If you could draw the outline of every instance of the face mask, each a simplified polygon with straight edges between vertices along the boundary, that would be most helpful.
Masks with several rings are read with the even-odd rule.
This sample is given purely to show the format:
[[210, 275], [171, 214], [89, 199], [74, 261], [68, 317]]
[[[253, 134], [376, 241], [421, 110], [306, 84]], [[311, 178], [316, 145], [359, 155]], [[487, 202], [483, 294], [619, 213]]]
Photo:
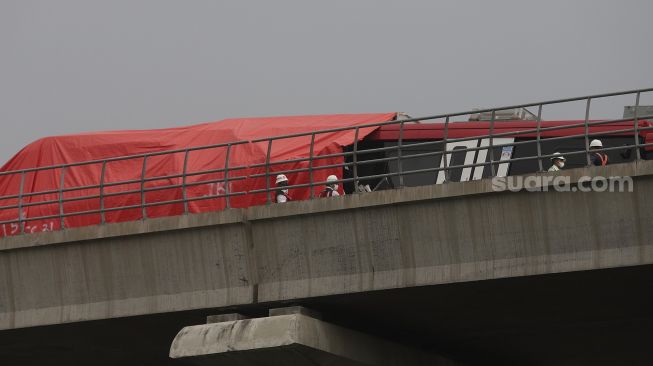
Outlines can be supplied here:
[[282, 193], [287, 195], [288, 193], [288, 189], [285, 189], [281, 190]]
[[332, 184], [329, 186], [332, 190], [336, 191], [338, 188], [338, 184]]
[[565, 162], [564, 161], [560, 161], [562, 162], [558, 162], [560, 163], [558, 164], [559, 168], [563, 168], [565, 166]]

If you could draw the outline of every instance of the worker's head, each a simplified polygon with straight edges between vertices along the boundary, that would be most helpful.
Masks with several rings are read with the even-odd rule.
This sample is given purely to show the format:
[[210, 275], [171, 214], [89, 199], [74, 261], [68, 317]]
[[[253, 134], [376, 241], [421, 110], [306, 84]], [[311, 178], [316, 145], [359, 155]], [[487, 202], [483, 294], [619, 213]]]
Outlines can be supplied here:
[[603, 144], [602, 144], [601, 140], [597, 139], [595, 139], [590, 142], [590, 150], [599, 149], [603, 148]]
[[288, 192], [288, 188], [284, 189], [284, 187], [287, 187], [289, 183], [288, 184], [288, 179], [284, 174], [280, 174], [276, 176], [276, 180], [275, 182], [277, 187], [281, 188], [281, 190], [282, 192], [287, 194]]
[[338, 186], [337, 182], [338, 180], [337, 176], [335, 175], [330, 175], [327, 177], [327, 181], [326, 186], [329, 187], [334, 190], [337, 190]]
[[557, 152], [555, 152], [551, 158], [552, 163], [560, 168], [563, 168], [565, 164], [566, 159], [561, 153]]

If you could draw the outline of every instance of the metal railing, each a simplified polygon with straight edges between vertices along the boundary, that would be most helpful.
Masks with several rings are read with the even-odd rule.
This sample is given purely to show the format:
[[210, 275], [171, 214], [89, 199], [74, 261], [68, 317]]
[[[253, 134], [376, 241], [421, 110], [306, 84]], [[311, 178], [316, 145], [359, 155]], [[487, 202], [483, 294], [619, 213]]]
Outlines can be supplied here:
[[[454, 169], [482, 167], [490, 166], [490, 177], [497, 176], [497, 166], [519, 161], [536, 160], [539, 171], [543, 171], [543, 159], [550, 158], [554, 154], [543, 154], [541, 144], [545, 141], [560, 141], [579, 138], [584, 139], [584, 148], [576, 151], [565, 152], [565, 155], [585, 155], [586, 164], [590, 166], [590, 153], [596, 151], [610, 151], [618, 149], [635, 149], [635, 160], [642, 159], [641, 150], [653, 144], [639, 141], [642, 135], [653, 128], [647, 125], [640, 126], [640, 121], [653, 116], [638, 116], [637, 111], [642, 93], [652, 92], [653, 88], [648, 88], [570, 98], [414, 118], [270, 137], [249, 141], [236, 141], [218, 144], [81, 162], [3, 172], [0, 172], [0, 179], [11, 177], [21, 177], [18, 194], [0, 196], [0, 202], [15, 200], [15, 204], [0, 206], [0, 212], [7, 210], [17, 210], [16, 219], [0, 221], [0, 225], [16, 225], [16, 233], [25, 233], [26, 223], [47, 220], [58, 220], [60, 229], [65, 229], [65, 218], [84, 215], [99, 215], [101, 225], [107, 222], [106, 215], [111, 212], [135, 209], [140, 210], [142, 220], [147, 218], [147, 208], [166, 205], [182, 204], [184, 214], [190, 213], [190, 202], [221, 198], [225, 199], [225, 208], [231, 208], [231, 197], [261, 194], [266, 194], [265, 202], [272, 203], [272, 195], [279, 187], [271, 187], [271, 178], [278, 174], [308, 173], [308, 181], [290, 185], [286, 189], [309, 188], [309, 198], [314, 198], [314, 187], [324, 185], [326, 181], [316, 181], [315, 174], [318, 170], [351, 168], [352, 177], [338, 179], [337, 183], [352, 183], [356, 190], [361, 181], [398, 177], [398, 188], [404, 187], [404, 177], [413, 174], [432, 172], [443, 172], [445, 182], [450, 181], [449, 173]], [[594, 100], [626, 95], [635, 96], [635, 116], [631, 118], [596, 121], [590, 120], [590, 110]], [[545, 127], [541, 124], [544, 106], [585, 101], [585, 115], [582, 123]], [[500, 110], [537, 107], [537, 115], [534, 128], [513, 129], [508, 132], [496, 132], [495, 113]], [[491, 113], [491, 119], [486, 121], [488, 133], [470, 137], [450, 138], [451, 127], [453, 118], [480, 113]], [[363, 129], [376, 128], [390, 125], [399, 125], [399, 137], [395, 146], [361, 149], [359, 141], [360, 133]], [[316, 156], [315, 143], [317, 135], [341, 131], [354, 131], [352, 150]], [[406, 144], [405, 139], [405, 124], [442, 119], [443, 139]], [[276, 161], [272, 159], [272, 148], [275, 141], [310, 136], [307, 157]], [[226, 149], [224, 164], [218, 168], [188, 172], [189, 153], [217, 148]], [[184, 154], [182, 173], [151, 177], [147, 176], [148, 160], [160, 156], [169, 156], [175, 154]], [[113, 162], [142, 159], [140, 178], [114, 182], [106, 182], [107, 165]], [[233, 147], [245, 144], [264, 144], [266, 153], [264, 162], [249, 165], [230, 166]], [[99, 183], [74, 187], [65, 187], [66, 171], [74, 167], [101, 164]], [[27, 175], [48, 170], [60, 170], [59, 188], [28, 193], [25, 186]], [[633, 133], [633, 144], [608, 147], [590, 151], [590, 139], [596, 136], [625, 135]], [[496, 160], [493, 152], [498, 148], [519, 146], [527, 144], [536, 144], [536, 155]], [[489, 152], [489, 161], [476, 161], [471, 164], [451, 164], [451, 157], [455, 152], [482, 151]], [[369, 164], [392, 162], [396, 161], [397, 171], [360, 176], [360, 169]], [[224, 193], [190, 197], [188, 190], [195, 186], [223, 183]], [[147, 193], [171, 189], [181, 189], [181, 198], [147, 203]], [[98, 199], [100, 208], [85, 211], [65, 212], [65, 203]], [[231, 191], [230, 182], [265, 179], [265, 187], [241, 191]], [[113, 207], [106, 207], [107, 198], [138, 194], [140, 201], [136, 204]], [[57, 205], [57, 213], [43, 216], [27, 217], [24, 212], [27, 207]], [[433, 156], [434, 167], [406, 170], [406, 160]], [[487, 138], [488, 145], [449, 150], [449, 144]], [[615, 130], [592, 132], [592, 128], [623, 122], [632, 122], [632, 127]], [[573, 128], [582, 128], [584, 133], [544, 138], [544, 133]], [[441, 147], [440, 150], [407, 155], [402, 152], [408, 147]], [[534, 139], [504, 143], [495, 143], [499, 138], [534, 134]], [[223, 174], [222, 178], [194, 181], [188, 178], [214, 173]], [[291, 163], [306, 163], [305, 167], [282, 170], [276, 166]], [[145, 183], [179, 179], [179, 183], [149, 187]], [[369, 159], [360, 159], [363, 155], [382, 152], [395, 155]], [[65, 198], [66, 193], [87, 191], [98, 189], [96, 193]], [[319, 165], [320, 161], [342, 157], [342, 163]], [[116, 192], [107, 192], [107, 188], [127, 186], [127, 190]], [[33, 202], [33, 198], [40, 196], [46, 198], [54, 194], [57, 198]], [[139, 189], [129, 189], [131, 185], [137, 185]], [[232, 175], [242, 171], [247, 175]], [[258, 173], [253, 170], [265, 170]]]

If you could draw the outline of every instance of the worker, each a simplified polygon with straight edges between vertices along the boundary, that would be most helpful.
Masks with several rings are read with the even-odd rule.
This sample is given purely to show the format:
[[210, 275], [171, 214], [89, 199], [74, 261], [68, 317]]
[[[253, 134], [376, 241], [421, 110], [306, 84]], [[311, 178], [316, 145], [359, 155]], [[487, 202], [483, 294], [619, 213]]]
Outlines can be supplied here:
[[551, 167], [547, 170], [550, 172], [553, 172], [561, 170], [564, 167], [566, 159], [565, 158], [561, 153], [557, 152], [555, 152], [551, 158], [550, 158], [552, 163]]
[[319, 197], [333, 197], [338, 196], [340, 195], [338, 191], [337, 192], [338, 187], [337, 183], [338, 179], [336, 175], [329, 175], [327, 178], [325, 188], [321, 193], [320, 191]]
[[590, 160], [592, 165], [597, 166], [604, 166], [608, 164], [608, 155], [600, 151], [595, 150], [601, 150], [603, 147], [601, 140], [595, 139], [591, 141], [589, 149], [590, 149]]
[[292, 200], [288, 193], [288, 189], [283, 187], [288, 187], [288, 179], [285, 174], [280, 174], [276, 176], [276, 182], [277, 189], [275, 198], [277, 203], [284, 203]]

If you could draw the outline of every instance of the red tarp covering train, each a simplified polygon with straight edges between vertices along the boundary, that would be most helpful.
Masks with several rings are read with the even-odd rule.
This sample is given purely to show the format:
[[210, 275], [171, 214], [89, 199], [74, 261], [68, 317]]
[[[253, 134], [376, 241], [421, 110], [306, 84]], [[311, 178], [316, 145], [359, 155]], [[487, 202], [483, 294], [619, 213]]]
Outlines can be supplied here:
[[[379, 114], [355, 114], [231, 119], [185, 127], [154, 130], [99, 132], [44, 138], [29, 144], [2, 167], [0, 172], [4, 172], [89, 161], [100, 161], [92, 164], [27, 172], [23, 174], [0, 175], [0, 222], [28, 218], [49, 217], [41, 220], [25, 221], [24, 231], [28, 233], [55, 230], [61, 228], [60, 211], [67, 215], [63, 221], [64, 227], [76, 227], [101, 223], [101, 217], [99, 213], [75, 215], [82, 212], [99, 210], [102, 194], [106, 222], [117, 222], [141, 219], [143, 215], [141, 205], [140, 182], [117, 185], [113, 183], [140, 180], [143, 173], [143, 157], [110, 161], [103, 167], [102, 159], [243, 141], [247, 143], [231, 145], [229, 153], [229, 178], [265, 173], [265, 167], [250, 167], [266, 162], [268, 142], [250, 142], [261, 138], [389, 121], [396, 118], [396, 113]], [[221, 182], [194, 184], [198, 182], [224, 179], [224, 170], [212, 173], [188, 176], [185, 182], [179, 177], [147, 181], [144, 185], [146, 190], [157, 187], [178, 185], [174, 188], [147, 191], [144, 196], [146, 204], [183, 199], [180, 185], [185, 184], [189, 201], [188, 212], [195, 213], [224, 209], [226, 205], [225, 197], [202, 200], [197, 198], [224, 194], [227, 187]], [[195, 172], [225, 169], [227, 146], [188, 152], [186, 172], [190, 174]], [[147, 157], [144, 177], [149, 178], [183, 174], [185, 151]], [[273, 141], [271, 149], [271, 161], [283, 161], [309, 157], [310, 136]], [[316, 135], [313, 154], [317, 156], [341, 152], [344, 146], [353, 144], [355, 133], [352, 129]], [[259, 177], [254, 179], [229, 180], [229, 192], [244, 192], [266, 188], [265, 178]], [[184, 213], [184, 203], [178, 203], [145, 207], [145, 215], [150, 218]], [[230, 197], [231, 207], [245, 207], [266, 203], [266, 193]], [[21, 231], [18, 223], [0, 224], [0, 236], [17, 234]], [[308, 161], [274, 165], [274, 171], [307, 168]], [[343, 163], [342, 156], [315, 160], [314, 167]], [[313, 171], [315, 181], [324, 181], [327, 175], [339, 173], [337, 169], [322, 169]], [[308, 171], [289, 175], [290, 184], [308, 181]], [[307, 199], [310, 195], [309, 189], [295, 189], [292, 194], [297, 199]], [[376, 128], [360, 128], [358, 139], [362, 139]], [[65, 202], [59, 204], [62, 182]], [[87, 189], [66, 191], [70, 187], [88, 187]], [[5, 208], [21, 204], [21, 215], [17, 208]], [[31, 195], [36, 192], [51, 192], [47, 194]], [[135, 193], [117, 195], [128, 190]], [[132, 205], [130, 209], [113, 209]], [[104, 186], [101, 192], [99, 186], [102, 179]], [[316, 192], [323, 187], [314, 187]], [[69, 201], [72, 197], [80, 200]]]

